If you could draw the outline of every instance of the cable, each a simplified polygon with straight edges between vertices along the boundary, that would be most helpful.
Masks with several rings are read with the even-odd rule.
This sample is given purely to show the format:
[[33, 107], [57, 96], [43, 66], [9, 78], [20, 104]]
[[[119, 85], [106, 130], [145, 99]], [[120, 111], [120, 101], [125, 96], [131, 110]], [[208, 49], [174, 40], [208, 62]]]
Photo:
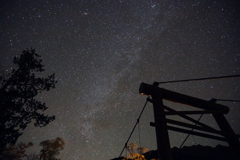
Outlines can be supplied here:
[[[182, 148], [183, 145], [190, 135], [189, 133], [188, 135], [184, 140], [182, 143], [179, 148]], [[201, 115], [197, 121], [199, 122], [203, 115], [202, 113]], [[194, 129], [193, 127], [191, 130], [191, 133]], [[196, 122], [194, 126], [196, 126], [197, 123]], [[196, 143], [196, 142], [195, 141], [195, 143]]]
[[139, 139], [139, 143], [141, 149], [141, 143], [140, 130], [140, 126], [138, 121], [138, 127]]
[[193, 135], [192, 134], [192, 138], [196, 146], [196, 144], [197, 144]]
[[240, 77], [240, 75], [227, 75], [229, 76], [225, 76], [213, 77], [202, 78], [190, 79], [180, 80], [168, 81], [158, 82], [154, 82], [154, 83], [159, 85], [160, 84], [169, 83], [184, 82], [194, 81], [205, 80], [218, 79], [223, 78], [227, 78]]
[[146, 101], [142, 110], [137, 120], [137, 122], [136, 122], [134, 127], [133, 128], [132, 132], [131, 132], [129, 137], [122, 150], [119, 156], [119, 158], [122, 154], [125, 148], [126, 148], [129, 141], [137, 125], [138, 124], [142, 114], [145, 108], [148, 101], [149, 101], [149, 96], [146, 100]]

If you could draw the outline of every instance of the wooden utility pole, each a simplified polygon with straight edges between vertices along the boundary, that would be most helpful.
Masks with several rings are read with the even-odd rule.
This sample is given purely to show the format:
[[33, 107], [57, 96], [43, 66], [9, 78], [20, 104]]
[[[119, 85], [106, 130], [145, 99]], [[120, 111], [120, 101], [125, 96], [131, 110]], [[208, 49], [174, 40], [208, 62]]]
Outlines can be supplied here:
[[159, 94], [156, 94], [152, 95], [152, 99], [154, 114], [155, 125], [156, 137], [157, 141], [158, 155], [160, 160], [172, 160], [170, 143], [169, 138], [167, 127], [166, 118], [164, 112], [163, 104], [162, 100], [162, 96], [159, 92]]
[[[149, 90], [144, 90], [147, 88], [141, 88], [140, 86], [140, 93], [142, 93], [153, 96], [152, 97], [152, 100], [154, 113], [155, 127], [157, 143], [158, 153], [159, 160], [172, 160], [171, 150], [168, 132], [167, 127], [166, 118], [164, 112], [163, 104], [162, 99], [162, 93], [157, 91], [152, 90], [149, 92], [147, 91]], [[152, 86], [154, 87], [153, 89], [157, 86]], [[152, 93], [150, 94], [149, 94], [150, 92]]]
[[[143, 95], [147, 95], [153, 98], [149, 101], [153, 103], [154, 117], [155, 123], [151, 123], [151, 126], [154, 126], [156, 131], [156, 135], [158, 151], [158, 155], [160, 160], [172, 160], [170, 144], [168, 132], [168, 128], [170, 130], [186, 133], [192, 134], [209, 138], [214, 139], [220, 140], [228, 142], [229, 145], [236, 159], [240, 159], [240, 154], [239, 156], [240, 148], [240, 143], [238, 139], [240, 135], [235, 134], [233, 130], [223, 114], [227, 114], [229, 112], [229, 108], [226, 106], [214, 103], [215, 102], [208, 101], [174, 92], [159, 87], [155, 85], [150, 85], [142, 82], [139, 89], [139, 93]], [[216, 121], [221, 131], [219, 131], [206, 125], [195, 120], [185, 115], [187, 114], [212, 114]], [[198, 108], [203, 109], [203, 111], [175, 111], [163, 105], [162, 99], [179, 103], [184, 104]], [[166, 119], [165, 115], [178, 115], [186, 119], [201, 125], [196, 127], [188, 124], [167, 119]], [[206, 131], [212, 133], [218, 134], [223, 137], [216, 136], [203, 133], [199, 132], [192, 131], [167, 125], [167, 121], [169, 123], [186, 127], [193, 126], [191, 127], [202, 131]], [[164, 109], [170, 110], [169, 112], [165, 112]]]

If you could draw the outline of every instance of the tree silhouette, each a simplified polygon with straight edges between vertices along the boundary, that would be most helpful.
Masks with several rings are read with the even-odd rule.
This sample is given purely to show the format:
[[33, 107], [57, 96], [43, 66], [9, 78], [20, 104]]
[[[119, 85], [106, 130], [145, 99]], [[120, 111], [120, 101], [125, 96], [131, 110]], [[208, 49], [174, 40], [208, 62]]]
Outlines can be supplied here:
[[25, 153], [27, 148], [31, 147], [34, 144], [32, 143], [31, 142], [27, 144], [23, 142], [21, 142], [16, 145], [10, 144], [7, 145], [4, 150], [0, 156], [0, 159], [7, 160], [14, 160], [22, 158], [26, 156], [27, 154]]
[[55, 139], [42, 141], [40, 144], [43, 148], [41, 151], [41, 154], [40, 159], [47, 160], [60, 160], [55, 157], [55, 156], [59, 155], [61, 150], [65, 149], [64, 148], [65, 142], [60, 138], [58, 137]]
[[55, 116], [49, 116], [44, 114], [44, 111], [48, 108], [45, 103], [42, 103], [41, 101], [34, 99], [37, 95], [43, 91], [47, 91], [55, 87], [56, 82], [55, 77], [55, 73], [45, 78], [36, 77], [36, 73], [44, 71], [41, 56], [36, 53], [35, 49], [25, 49], [19, 57], [15, 57], [12, 62], [16, 65], [16, 69], [13, 69], [2, 83], [0, 90], [0, 154], [8, 144], [15, 144], [18, 138], [22, 135], [23, 131], [27, 126], [30, 122], [34, 121], [34, 125], [40, 127], [46, 126], [49, 123], [55, 119]]
[[[143, 154], [147, 152], [148, 150], [147, 148], [141, 147], [136, 147], [138, 146], [134, 143], [132, 143], [128, 146], [126, 146], [126, 149], [129, 153], [130, 154], [126, 156], [123, 160], [126, 160], [130, 158], [130, 159], [135, 160], [146, 160]], [[137, 148], [137, 152], [135, 151]]]
[[39, 154], [31, 153], [25, 156], [25, 160], [40, 160], [40, 155]]

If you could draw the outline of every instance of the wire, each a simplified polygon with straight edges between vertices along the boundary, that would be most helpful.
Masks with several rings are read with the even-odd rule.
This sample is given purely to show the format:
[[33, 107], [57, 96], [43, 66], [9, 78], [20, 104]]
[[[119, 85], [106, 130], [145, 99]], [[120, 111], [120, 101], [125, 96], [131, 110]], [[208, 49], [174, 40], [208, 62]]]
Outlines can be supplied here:
[[138, 127], [139, 139], [139, 143], [141, 149], [141, 143], [140, 130], [140, 126], [138, 121]]
[[193, 135], [192, 134], [192, 138], [196, 146], [196, 144], [197, 144]]
[[159, 82], [155, 82], [153, 83], [160, 85], [158, 84], [170, 83], [185, 82], [193, 81], [206, 80], [216, 79], [225, 78], [229, 78], [240, 77], [240, 75], [227, 75], [229, 76], [225, 76], [211, 77], [203, 78], [189, 79], [181, 80], [167, 81]]
[[[183, 145], [190, 135], [189, 133], [188, 135], [184, 140], [180, 146], [179, 148], [182, 148]], [[204, 114], [201, 114], [197, 121], [199, 122], [203, 115]], [[194, 129], [193, 127], [191, 130], [191, 133]], [[196, 126], [197, 123], [196, 122], [194, 126]], [[195, 141], [195, 143], [196, 143], [196, 142]]]
[[137, 125], [138, 124], [142, 114], [145, 108], [148, 101], [149, 101], [149, 96], [146, 100], [146, 101], [142, 110], [137, 120], [137, 122], [136, 122], [134, 127], [133, 128], [132, 132], [131, 132], [129, 137], [122, 150], [119, 156], [119, 158], [122, 154], [125, 148], [126, 148], [129, 141]]

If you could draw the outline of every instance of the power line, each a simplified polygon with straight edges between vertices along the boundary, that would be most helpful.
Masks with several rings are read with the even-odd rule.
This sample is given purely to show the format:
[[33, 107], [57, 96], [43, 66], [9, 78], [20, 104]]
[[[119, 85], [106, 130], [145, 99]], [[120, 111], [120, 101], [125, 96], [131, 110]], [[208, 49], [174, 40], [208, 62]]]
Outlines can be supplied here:
[[149, 96], [146, 100], [146, 101], [142, 110], [138, 118], [136, 123], [135, 124], [135, 125], [132, 130], [132, 132], [131, 132], [129, 137], [122, 150], [119, 156], [119, 158], [122, 154], [125, 148], [126, 148], [129, 141], [137, 125], [138, 124], [142, 114], [145, 108], [148, 101], [149, 101]]
[[156, 85], [167, 83], [171, 83], [184, 82], [194, 81], [207, 80], [217, 79], [228, 78], [240, 77], [240, 75], [229, 75], [227, 76], [222, 76], [214, 77], [200, 78], [192, 79], [178, 80], [169, 81], [155, 82], [153, 83]]

